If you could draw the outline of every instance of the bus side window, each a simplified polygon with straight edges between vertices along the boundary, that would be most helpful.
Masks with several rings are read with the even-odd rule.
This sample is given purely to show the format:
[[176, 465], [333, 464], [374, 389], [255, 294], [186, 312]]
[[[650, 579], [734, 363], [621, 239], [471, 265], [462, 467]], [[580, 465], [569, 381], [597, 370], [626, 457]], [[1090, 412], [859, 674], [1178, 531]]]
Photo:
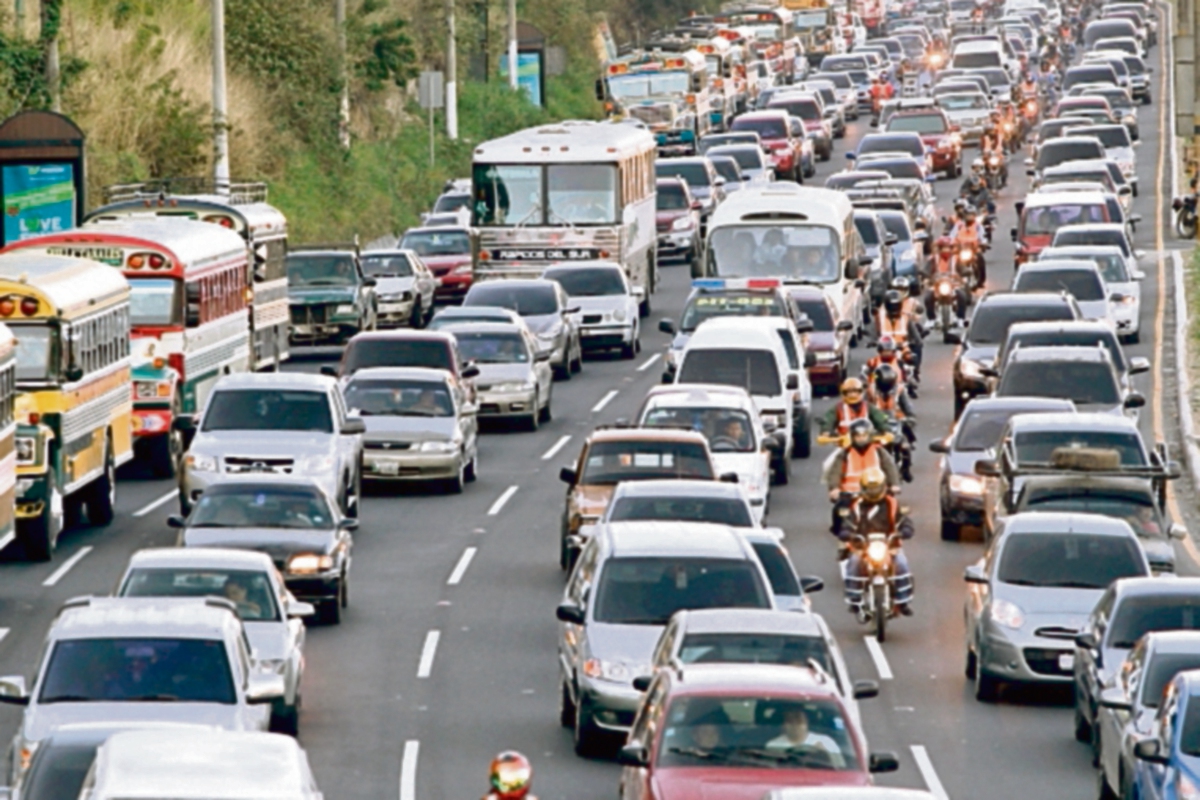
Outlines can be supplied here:
[[187, 283], [185, 289], [185, 327], [198, 327], [201, 323], [201, 307], [203, 296], [202, 284], [199, 281]]

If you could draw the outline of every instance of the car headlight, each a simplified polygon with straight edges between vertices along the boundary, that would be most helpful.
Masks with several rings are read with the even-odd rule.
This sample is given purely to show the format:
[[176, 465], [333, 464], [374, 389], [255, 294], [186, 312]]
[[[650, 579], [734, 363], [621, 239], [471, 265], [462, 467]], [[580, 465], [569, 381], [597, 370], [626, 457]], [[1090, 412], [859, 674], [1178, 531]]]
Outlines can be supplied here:
[[527, 381], [523, 382], [517, 381], [512, 382], [500, 383], [492, 386], [490, 391], [500, 393], [511, 393], [531, 391], [535, 388], [533, 383]]
[[216, 457], [194, 454], [188, 454], [185, 459], [185, 463], [186, 467], [193, 471], [202, 472], [214, 472], [218, 470]]
[[458, 449], [458, 445], [457, 441], [422, 441], [421, 446], [417, 449], [422, 452], [453, 452]]
[[950, 297], [954, 292], [954, 286], [952, 282], [948, 280], [942, 280], [937, 283], [936, 289], [937, 293], [940, 297]]
[[982, 366], [979, 362], [971, 359], [963, 358], [961, 361], [961, 372], [964, 377], [978, 379], [983, 377]]
[[977, 495], [982, 495], [984, 491], [984, 483], [982, 479], [971, 475], [955, 474], [949, 475], [949, 487], [952, 492], [958, 494]]
[[618, 322], [623, 322], [626, 318], [626, 313], [624, 309], [616, 309], [611, 313], [611, 317], [613, 321]]
[[672, 224], [671, 231], [680, 231], [689, 230], [692, 226], [692, 221], [690, 217], [685, 215], [676, 219]]
[[16, 457], [18, 464], [32, 464], [36, 462], [37, 458], [37, 439], [34, 437], [16, 437], [15, 442]]
[[296, 467], [299, 472], [304, 473], [318, 473], [327, 472], [333, 469], [336, 465], [336, 461], [334, 457], [326, 455], [316, 455], [303, 457], [296, 460]]
[[291, 555], [286, 564], [286, 572], [297, 574], [310, 574], [327, 571], [333, 568], [334, 562], [333, 556], [327, 554], [305, 553]]
[[1134, 305], [1138, 300], [1138, 298], [1132, 295], [1125, 295], [1120, 302], [1120, 304], [1125, 305]]
[[352, 304], [338, 304], [335, 310], [335, 314], [341, 315], [352, 314], [356, 311]]
[[590, 678], [619, 683], [630, 683], [634, 678], [651, 673], [652, 669], [650, 665], [632, 665], [622, 662], [593, 658], [584, 661], [583, 670], [585, 675]]
[[989, 613], [993, 622], [1005, 627], [1016, 630], [1022, 627], [1024, 620], [1023, 611], [1015, 604], [1002, 599], [995, 599], [991, 602]]

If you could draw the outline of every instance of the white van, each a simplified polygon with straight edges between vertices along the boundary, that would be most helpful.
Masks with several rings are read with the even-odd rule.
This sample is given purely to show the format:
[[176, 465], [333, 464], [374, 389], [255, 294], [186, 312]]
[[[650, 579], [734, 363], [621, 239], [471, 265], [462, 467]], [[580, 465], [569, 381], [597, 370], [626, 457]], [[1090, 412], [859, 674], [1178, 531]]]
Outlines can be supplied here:
[[293, 738], [284, 735], [259, 732], [235, 732], [197, 727], [177, 730], [152, 729], [115, 733], [99, 748], [79, 796], [80, 800], [127, 800], [131, 798], [154, 798], [158, 800], [208, 800], [252, 798], [256, 800], [322, 800], [323, 796], [318, 788], [305, 753]]
[[954, 48], [951, 60], [951, 68], [967, 70], [994, 67], [1005, 67], [1005, 59], [1002, 45], [999, 41], [985, 40], [971, 40], [956, 44]]
[[777, 278], [787, 285], [819, 285], [839, 311], [839, 320], [850, 320], [861, 334], [865, 323], [862, 270], [871, 264], [854, 223], [854, 208], [844, 192], [821, 188], [802, 187], [781, 180], [766, 187], [742, 189], [720, 204], [710, 218], [707, 238], [705, 272], [708, 277], [735, 278]]
[[[780, 432], [785, 439], [784, 454], [797, 455], [796, 430], [799, 421], [802, 436], [806, 436], [812, 421], [806, 412], [804, 421], [798, 420], [798, 409], [793, 403], [793, 396], [801, 391], [799, 378], [791, 370], [786, 349], [777, 331], [777, 324], [772, 318], [718, 317], [702, 323], [692, 335], [680, 358], [680, 364], [675, 376], [675, 384], [713, 384], [739, 386], [751, 394], [766, 432]], [[789, 457], [776, 461], [774, 480], [778, 485], [786, 484], [790, 473]]]

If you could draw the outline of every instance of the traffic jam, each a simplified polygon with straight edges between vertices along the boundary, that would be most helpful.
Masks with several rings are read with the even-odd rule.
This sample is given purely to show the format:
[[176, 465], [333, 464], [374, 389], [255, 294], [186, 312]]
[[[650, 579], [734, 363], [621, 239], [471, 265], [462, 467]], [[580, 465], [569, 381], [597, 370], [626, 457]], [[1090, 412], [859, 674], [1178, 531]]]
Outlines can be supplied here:
[[1189, 501], [1163, 388], [1167, 250], [1195, 231], [1195, 195], [1172, 201], [1170, 19], [1156, 4], [1083, 0], [746, 1], [687, 16], [604, 62], [595, 87], [605, 120], [562, 120], [475, 144], [470, 176], [450, 181], [420, 224], [374, 245], [294, 243], [265, 186], [180, 179], [112, 186], [81, 226], [0, 249], [0, 423], [0, 715], [5, 739], [0, 799], [429, 798], [692, 800], [977, 800], [1018, 797], [1200, 798], [1200, 555], [1187, 528]]

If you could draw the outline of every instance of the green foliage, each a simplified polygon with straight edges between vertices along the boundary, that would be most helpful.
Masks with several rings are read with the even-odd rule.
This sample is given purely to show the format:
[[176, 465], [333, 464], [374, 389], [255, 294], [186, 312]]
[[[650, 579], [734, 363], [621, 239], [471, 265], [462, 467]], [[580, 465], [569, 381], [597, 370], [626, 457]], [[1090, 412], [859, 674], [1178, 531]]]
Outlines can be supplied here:
[[[5, 116], [25, 109], [44, 109], [51, 105], [50, 88], [45, 77], [47, 45], [58, 33], [61, 27], [62, 0], [43, 0], [43, 23], [39, 38], [31, 42], [6, 29], [0, 33], [0, 112]], [[60, 87], [65, 91], [86, 67], [86, 63], [69, 55], [60, 56]]]
[[408, 31], [407, 21], [399, 16], [380, 16], [389, 5], [383, 0], [364, 0], [362, 6], [347, 19], [347, 48], [352, 57], [352, 73], [363, 80], [368, 91], [377, 92], [383, 90], [389, 82], [402, 88], [408, 80], [416, 75], [416, 53]]
[[209, 107], [189, 102], [175, 86], [175, 73], [169, 72], [149, 87], [147, 101], [152, 112], [148, 118], [148, 124], [139, 131], [139, 150], [150, 177], [164, 177], [200, 174], [206, 163], [212, 135], [211, 114]]

